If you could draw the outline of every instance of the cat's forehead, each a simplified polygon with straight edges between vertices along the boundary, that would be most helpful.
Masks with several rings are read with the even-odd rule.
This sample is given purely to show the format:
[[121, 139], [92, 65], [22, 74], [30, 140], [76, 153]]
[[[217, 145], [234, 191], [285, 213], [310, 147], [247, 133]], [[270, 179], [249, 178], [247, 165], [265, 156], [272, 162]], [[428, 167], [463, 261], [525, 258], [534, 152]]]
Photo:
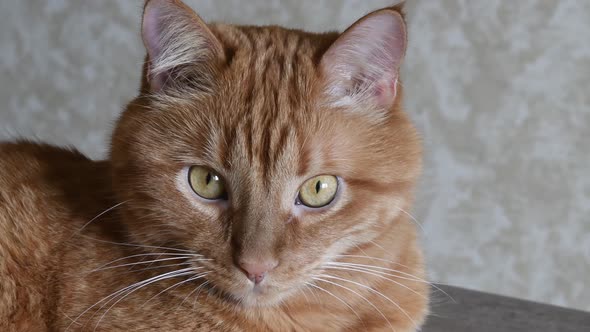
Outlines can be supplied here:
[[220, 88], [227, 95], [225, 100], [232, 100], [237, 99], [246, 106], [253, 106], [248, 112], [256, 112], [266, 109], [278, 108], [284, 111], [290, 109], [297, 111], [309, 105], [305, 105], [313, 100], [314, 88], [320, 77], [319, 63], [322, 55], [336, 36], [336, 34], [321, 35], [276, 27], [248, 27], [225, 25], [213, 26], [213, 30], [223, 44], [225, 51], [225, 60], [224, 73]]
[[212, 24], [210, 26], [213, 33], [222, 44], [225, 52], [226, 60], [230, 63], [237, 59], [241, 61], [245, 58], [257, 64], [260, 69], [266, 69], [262, 64], [274, 61], [281, 63], [309, 66], [314, 70], [318, 65], [322, 56], [328, 48], [338, 37], [338, 33], [314, 33], [274, 26], [244, 26], [221, 24]]
[[331, 37], [312, 34], [275, 27], [241, 27], [222, 25], [213, 27], [213, 31], [224, 44], [227, 61], [215, 95], [218, 128], [216, 130], [220, 160], [224, 161], [226, 166], [235, 166], [242, 165], [250, 171], [259, 172], [265, 177], [275, 173], [303, 173], [309, 165], [309, 157], [306, 144], [321, 119], [318, 109], [317, 84], [319, 80], [319, 60], [323, 52], [329, 45]]

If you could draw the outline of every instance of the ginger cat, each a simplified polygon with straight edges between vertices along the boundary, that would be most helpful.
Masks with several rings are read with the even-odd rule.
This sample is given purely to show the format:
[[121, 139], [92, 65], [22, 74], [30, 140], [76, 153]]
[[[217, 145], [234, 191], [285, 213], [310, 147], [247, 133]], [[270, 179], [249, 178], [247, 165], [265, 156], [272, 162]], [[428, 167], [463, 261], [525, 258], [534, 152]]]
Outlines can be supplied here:
[[398, 73], [406, 48], [406, 27], [401, 6], [382, 9], [364, 16], [343, 33], [315, 34], [273, 26], [265, 27], [208, 24], [179, 0], [150, 0], [145, 4], [141, 34], [147, 51], [140, 94], [121, 115], [113, 135], [109, 160], [93, 162], [78, 152], [42, 144], [20, 142], [0, 144], [0, 331], [414, 331], [420, 327], [427, 312], [429, 285], [424, 279], [422, 255], [417, 243], [416, 230], [405, 211], [411, 206], [413, 186], [420, 172], [421, 152], [419, 137], [401, 108], [402, 90]]

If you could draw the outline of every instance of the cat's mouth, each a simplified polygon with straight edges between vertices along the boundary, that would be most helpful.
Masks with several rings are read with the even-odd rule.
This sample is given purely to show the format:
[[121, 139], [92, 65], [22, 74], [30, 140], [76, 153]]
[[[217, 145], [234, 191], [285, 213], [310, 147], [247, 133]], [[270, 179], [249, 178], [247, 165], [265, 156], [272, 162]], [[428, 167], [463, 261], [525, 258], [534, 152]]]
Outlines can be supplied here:
[[280, 302], [283, 297], [281, 290], [277, 287], [269, 283], [262, 283], [264, 284], [250, 285], [245, 287], [237, 292], [232, 292], [232, 296], [241, 306], [248, 307], [266, 307], [273, 306]]
[[246, 308], [250, 308], [257, 307], [261, 308], [266, 307], [270, 307], [280, 303], [289, 292], [281, 289], [270, 282], [266, 282], [254, 285], [250, 284], [237, 283], [227, 288], [220, 287], [211, 281], [207, 286], [209, 293], [217, 296], [222, 299], [239, 307]]
[[256, 281], [249, 278], [240, 270], [232, 265], [218, 264], [219, 260], [207, 256], [206, 260], [198, 262], [194, 267], [204, 270], [208, 270], [207, 275], [202, 278], [203, 282], [201, 286], [204, 293], [214, 296], [227, 303], [234, 305], [238, 308], [260, 308], [276, 306], [299, 289], [298, 285], [298, 280], [285, 279], [281, 272], [276, 270], [269, 274], [261, 281]]

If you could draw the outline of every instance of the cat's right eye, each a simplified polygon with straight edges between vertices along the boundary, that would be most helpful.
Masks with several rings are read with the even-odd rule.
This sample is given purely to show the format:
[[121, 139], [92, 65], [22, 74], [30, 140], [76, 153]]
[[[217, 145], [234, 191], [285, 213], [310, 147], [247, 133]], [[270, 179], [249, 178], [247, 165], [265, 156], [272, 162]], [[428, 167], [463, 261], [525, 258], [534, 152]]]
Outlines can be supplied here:
[[221, 177], [216, 173], [209, 169], [202, 166], [193, 166], [189, 169], [188, 176], [188, 180], [191, 187], [196, 194], [205, 199], [212, 200], [226, 199], [227, 195], [225, 185]]

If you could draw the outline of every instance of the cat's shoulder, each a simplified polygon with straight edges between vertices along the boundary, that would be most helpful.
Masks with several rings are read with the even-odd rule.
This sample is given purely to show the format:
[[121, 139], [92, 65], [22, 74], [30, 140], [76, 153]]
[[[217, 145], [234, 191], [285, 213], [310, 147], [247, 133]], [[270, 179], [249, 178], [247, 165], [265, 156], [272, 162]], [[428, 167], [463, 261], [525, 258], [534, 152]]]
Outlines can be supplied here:
[[49, 176], [56, 173], [59, 169], [68, 168], [75, 164], [85, 164], [91, 162], [86, 156], [73, 149], [59, 147], [43, 143], [39, 143], [27, 141], [18, 141], [14, 142], [0, 142], [0, 191], [5, 191], [32, 180], [38, 180]]
[[[91, 204], [97, 200], [94, 193], [99, 192], [104, 194], [104, 184], [110, 182], [104, 177], [108, 176], [108, 166], [103, 162], [95, 162], [75, 150], [39, 143], [18, 141], [14, 142], [0, 143], [0, 219], [7, 219], [18, 220], [18, 223], [25, 223], [42, 218], [57, 217], [56, 210], [68, 214], [79, 205], [86, 204], [90, 214], [94, 210]], [[88, 188], [97, 188], [89, 191]]]
[[39, 142], [35, 142], [26, 140], [17, 140], [15, 141], [10, 141], [0, 142], [0, 165], [5, 165], [8, 163], [16, 161], [21, 161], [25, 159], [31, 160], [35, 159], [48, 161], [52, 160], [71, 161], [87, 161], [91, 160], [73, 148], [67, 147], [66, 148]]
[[4, 331], [25, 330], [29, 331], [46, 330], [43, 316], [45, 311], [35, 304], [43, 303], [47, 290], [46, 284], [48, 267], [55, 266], [58, 255], [54, 249], [64, 236], [67, 229], [65, 222], [58, 222], [72, 213], [65, 204], [63, 183], [69, 182], [68, 177], [76, 177], [75, 167], [82, 168], [91, 161], [77, 152], [44, 144], [20, 141], [0, 143], [0, 258], [0, 296], [4, 299], [0, 304], [0, 330]]

